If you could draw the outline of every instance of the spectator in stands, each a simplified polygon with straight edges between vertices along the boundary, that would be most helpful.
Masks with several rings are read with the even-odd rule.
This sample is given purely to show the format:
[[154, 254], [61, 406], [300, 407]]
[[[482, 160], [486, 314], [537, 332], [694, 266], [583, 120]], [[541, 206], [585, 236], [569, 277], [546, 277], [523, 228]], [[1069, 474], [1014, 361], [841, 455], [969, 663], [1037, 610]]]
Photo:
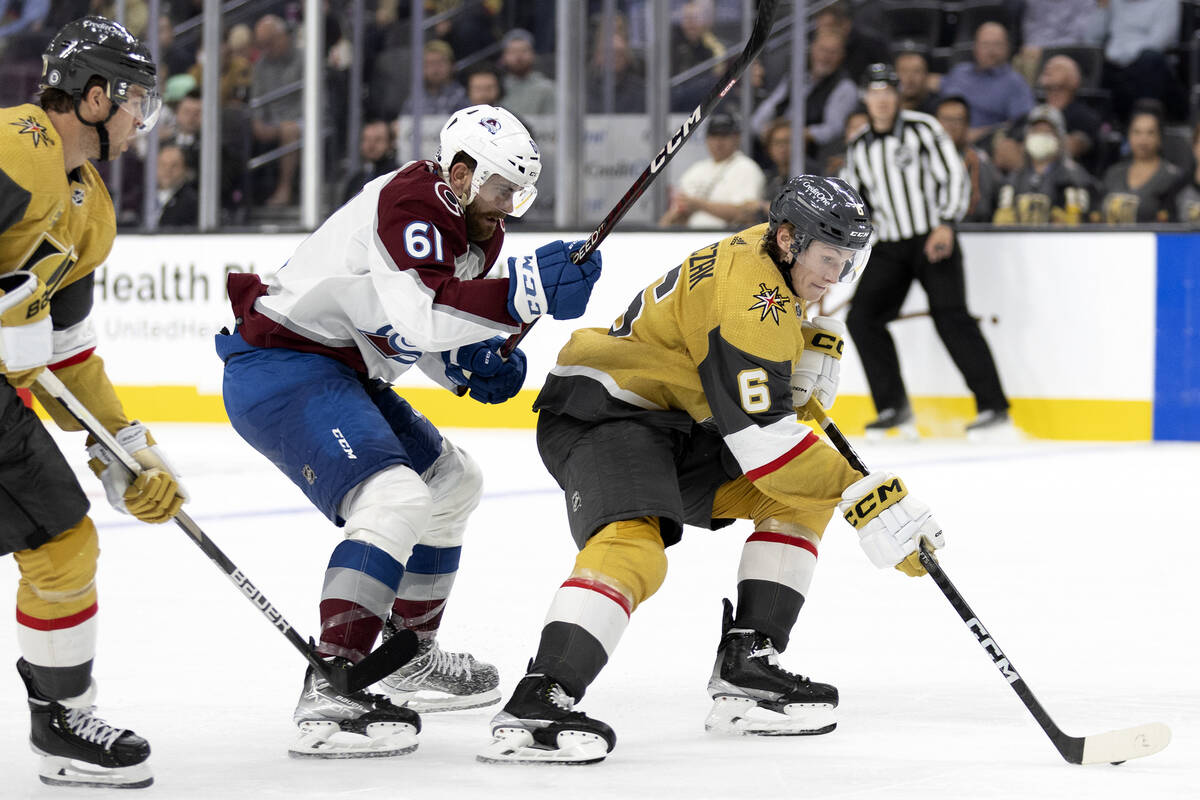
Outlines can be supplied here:
[[392, 129], [388, 122], [383, 120], [369, 120], [363, 124], [360, 139], [360, 147], [361, 167], [357, 172], [349, 176], [344, 185], [342, 195], [342, 203], [346, 202], [352, 197], [368, 182], [398, 168]]
[[814, 20], [816, 33], [834, 33], [842, 40], [846, 56], [844, 65], [854, 85], [859, 82], [868, 65], [879, 60], [879, 54], [888, 52], [888, 44], [874, 33], [861, 26], [855, 24], [854, 12], [847, 0], [837, 0], [818, 12]]
[[1095, 185], [1091, 176], [1068, 156], [1065, 149], [1066, 129], [1062, 113], [1052, 106], [1041, 104], [1028, 113], [1024, 136], [1025, 164], [1000, 191], [993, 220], [997, 224], [1043, 225], [1051, 222], [1075, 225], [1088, 218], [1089, 210], [1095, 206]]
[[[713, 32], [714, 12], [713, 0], [687, 0], [680, 10], [680, 21], [671, 30], [671, 46], [669, 66], [672, 74], [678, 74], [706, 61], [724, 56], [726, 48]], [[671, 89], [671, 111], [690, 111], [701, 102], [711, 87], [714, 75], [720, 75], [724, 65], [718, 62], [710, 72], [702, 73]]]
[[457, 9], [460, 13], [448, 15], [434, 27], [434, 36], [448, 44], [453, 52], [462, 54], [477, 53], [494, 45], [498, 39], [497, 17], [504, 3], [500, 0], [424, 0], [428, 14], [440, 14]]
[[1067, 154], [1090, 171], [1095, 168], [1099, 142], [1104, 125], [1098, 113], [1076, 97], [1081, 81], [1081, 74], [1078, 64], [1067, 55], [1055, 55], [1046, 61], [1037, 80], [1037, 85], [1046, 103], [1060, 110], [1064, 116], [1067, 132]]
[[504, 96], [501, 71], [494, 65], [486, 61], [475, 65], [468, 70], [464, 77], [467, 105], [477, 105], [481, 104], [498, 105]]
[[1045, 48], [1082, 45], [1088, 43], [1091, 20], [1097, 9], [1096, 0], [1024, 0], [1021, 18], [1021, 49], [1014, 59], [1014, 66], [1030, 83], [1036, 78]]
[[1111, 166], [1103, 176], [1102, 187], [1105, 194], [1101, 206], [1102, 217], [1105, 222], [1116, 224], [1173, 221], [1175, 212], [1176, 194], [1184, 176], [1179, 168], [1162, 157], [1161, 151], [1163, 118], [1162, 106], [1157, 100], [1144, 99], [1135, 104], [1128, 128], [1129, 158]]
[[194, 174], [198, 173], [200, 156], [200, 135], [202, 123], [202, 99], [200, 91], [194, 89], [180, 99], [175, 109], [174, 133], [164, 142], [179, 148], [184, 157], [187, 168]]
[[1123, 122], [1128, 119], [1136, 99], [1149, 97], [1161, 101], [1172, 118], [1186, 118], [1186, 101], [1182, 87], [1173, 75], [1165, 54], [1179, 40], [1180, 0], [1096, 0], [1098, 11], [1092, 18], [1089, 41], [1105, 46], [1105, 62], [1102, 84], [1113, 92], [1113, 106], [1118, 119]]
[[694, 228], [733, 228], [757, 220], [765, 181], [761, 168], [748, 156], [739, 149], [741, 128], [737, 119], [728, 112], [718, 111], [712, 114], [706, 133], [706, 143], [710, 157], [694, 164], [685, 171], [673, 192], [670, 207], [660, 220], [662, 226], [685, 224]]
[[964, 97], [950, 94], [940, 99], [936, 106], [934, 115], [953, 143], [962, 158], [971, 182], [969, 203], [963, 221], [974, 222], [991, 222], [1000, 180], [999, 172], [986, 152], [969, 141], [969, 121], [970, 105]]
[[1194, 227], [1200, 227], [1200, 122], [1194, 126], [1192, 140], [1193, 166], [1191, 172], [1190, 179], [1186, 179], [1177, 197], [1177, 221], [1188, 224]]
[[[253, 98], [261, 98], [282, 87], [301, 81], [303, 77], [303, 57], [293, 45], [291, 35], [282, 19], [274, 15], [264, 15], [254, 25], [255, 43], [261, 54], [252, 71], [251, 90]], [[258, 107], [253, 111], [251, 119], [253, 139], [266, 149], [290, 144], [299, 140], [302, 111], [302, 93], [295, 90]], [[278, 159], [278, 175], [274, 189], [265, 201], [270, 207], [291, 204], [299, 162], [299, 150], [292, 150]]]
[[168, 15], [162, 14], [158, 18], [159, 66], [165, 68], [168, 76], [186, 73], [196, 62], [194, 49], [185, 47], [175, 42], [174, 29]]
[[846, 163], [846, 152], [848, 144], [859, 132], [870, 124], [870, 119], [866, 106], [859, 102], [848, 116], [844, 128], [844, 135], [838, 146], [827, 153], [823, 171], [824, 175], [835, 177], [839, 175]]
[[[806, 158], [818, 161], [821, 149], [837, 143], [842, 137], [846, 118], [857, 102], [857, 89], [843, 66], [845, 52], [843, 40], [836, 33], [818, 31], [809, 48], [809, 90], [805, 99], [805, 128]], [[755, 111], [751, 120], [753, 129], [761, 134], [773, 119], [786, 115], [790, 106], [791, 82], [789, 76], [779, 84]]]
[[931, 90], [929, 81], [930, 71], [926, 55], [917, 43], [909, 41], [900, 44], [894, 58], [894, 67], [900, 82], [899, 87], [902, 108], [923, 113], [934, 114], [937, 107], [937, 97]]
[[[238, 24], [230, 28], [221, 52], [220, 93], [222, 108], [235, 104], [241, 106], [247, 103], [250, 96], [253, 77], [253, 61], [251, 57], [253, 44], [253, 34], [248, 25]], [[190, 72], [199, 80], [201, 76], [201, 65], [195, 64]]]
[[940, 92], [944, 95], [959, 95], [971, 99], [970, 142], [975, 143], [989, 136], [1000, 127], [1021, 117], [1034, 106], [1034, 98], [1030, 85], [1008, 64], [1009, 50], [1008, 32], [1002, 24], [986, 21], [977, 30], [974, 37], [973, 60], [956, 64], [941, 81]]
[[[453, 76], [454, 53], [449, 44], [440, 40], [433, 40], [425, 44], [423, 56], [423, 76], [424, 96], [422, 108], [422, 114], [438, 117], [448, 117], [456, 111], [469, 105], [464, 88]], [[402, 105], [401, 113], [407, 115], [413, 112], [413, 98], [409, 97]]]
[[553, 81], [534, 69], [535, 60], [534, 37], [525, 29], [515, 29], [508, 32], [503, 39], [501, 65], [505, 71], [503, 82], [506, 108], [518, 117], [553, 114], [556, 107], [556, 95]]
[[769, 124], [763, 138], [764, 152], [770, 163], [764, 172], [764, 187], [760, 205], [760, 220], [765, 221], [771, 200], [777, 196], [792, 173], [790, 166], [792, 129], [790, 119], [781, 116]]
[[[646, 88], [642, 69], [631, 49], [625, 26], [618, 24], [611, 32], [607, 48], [605, 44], [605, 25], [598, 26], [591, 58], [587, 90], [586, 110], [590, 113], [644, 113]], [[613, 94], [608, 94], [611, 85]]]
[[193, 227], [197, 226], [199, 201], [197, 189], [192, 181], [192, 175], [186, 165], [183, 151], [178, 146], [167, 144], [159, 148], [157, 164], [157, 200], [158, 218], [158, 228]]

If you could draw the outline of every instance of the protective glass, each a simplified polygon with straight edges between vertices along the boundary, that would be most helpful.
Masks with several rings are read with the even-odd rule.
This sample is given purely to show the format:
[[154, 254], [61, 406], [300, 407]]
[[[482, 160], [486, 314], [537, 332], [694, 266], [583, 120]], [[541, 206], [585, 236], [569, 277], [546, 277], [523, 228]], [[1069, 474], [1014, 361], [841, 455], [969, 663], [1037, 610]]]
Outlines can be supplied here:
[[496, 172], [487, 176], [477, 188], [476, 196], [485, 202], [502, 210], [514, 217], [520, 217], [530, 208], [537, 194], [536, 186], [532, 184], [525, 186], [519, 186]]
[[133, 85], [128, 88], [126, 97], [113, 99], [117, 106], [135, 118], [141, 120], [138, 130], [149, 131], [153, 129], [157, 121], [162, 104], [162, 100], [156, 89], [148, 90], [141, 86]]

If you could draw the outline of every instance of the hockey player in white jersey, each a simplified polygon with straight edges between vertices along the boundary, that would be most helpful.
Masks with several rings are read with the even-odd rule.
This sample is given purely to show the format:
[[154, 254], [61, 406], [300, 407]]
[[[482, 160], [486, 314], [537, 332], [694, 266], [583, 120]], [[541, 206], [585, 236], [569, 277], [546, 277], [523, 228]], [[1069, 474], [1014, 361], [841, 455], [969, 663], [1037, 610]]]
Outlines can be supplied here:
[[372, 650], [381, 631], [412, 630], [422, 642], [417, 657], [367, 692], [341, 696], [310, 669], [294, 717], [301, 733], [289, 752], [296, 756], [339, 757], [400, 755], [417, 748], [418, 712], [485, 706], [499, 700], [497, 670], [469, 654], [442, 652], [435, 638], [456, 572], [467, 518], [480, 500], [482, 477], [474, 461], [391, 389], [390, 383], [414, 365], [446, 389], [466, 388], [480, 403], [502, 403], [517, 394], [525, 376], [525, 357], [518, 349], [505, 361], [497, 351], [504, 338], [543, 314], [566, 320], [582, 315], [601, 266], [598, 252], [576, 266], [567, 243], [555, 241], [509, 263], [509, 278], [485, 278], [502, 248], [505, 216], [522, 214], [534, 200], [541, 163], [538, 148], [521, 122], [502, 108], [479, 105], [455, 113], [442, 129], [436, 160], [416, 161], [370, 182], [301, 244], [278, 272], [264, 281], [255, 275], [231, 275], [228, 288], [238, 327], [217, 337], [217, 349], [225, 363], [224, 402], [238, 434], [275, 463], [344, 534], [329, 560], [321, 596], [319, 653], [341, 664], [357, 662]]

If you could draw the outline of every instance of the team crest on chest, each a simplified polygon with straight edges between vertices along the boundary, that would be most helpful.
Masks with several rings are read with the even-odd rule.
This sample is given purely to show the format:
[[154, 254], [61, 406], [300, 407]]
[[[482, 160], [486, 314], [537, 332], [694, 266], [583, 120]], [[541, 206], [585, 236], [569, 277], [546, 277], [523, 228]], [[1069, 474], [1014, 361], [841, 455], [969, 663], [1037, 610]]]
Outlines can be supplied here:
[[82, 206], [85, 199], [85, 191], [81, 188], [73, 188], [71, 196], [72, 202], [77, 206]]
[[782, 295], [778, 286], [768, 289], [764, 283], [759, 284], [760, 291], [752, 295], [755, 299], [755, 303], [747, 310], [761, 310], [760, 321], [765, 321], [770, 316], [777, 325], [779, 324], [779, 314], [787, 314], [787, 305], [790, 300], [787, 296]]
[[9, 125], [18, 126], [20, 134], [27, 134], [31, 136], [35, 148], [44, 143], [48, 146], [54, 146], [54, 140], [48, 135], [48, 128], [33, 117], [22, 117]]

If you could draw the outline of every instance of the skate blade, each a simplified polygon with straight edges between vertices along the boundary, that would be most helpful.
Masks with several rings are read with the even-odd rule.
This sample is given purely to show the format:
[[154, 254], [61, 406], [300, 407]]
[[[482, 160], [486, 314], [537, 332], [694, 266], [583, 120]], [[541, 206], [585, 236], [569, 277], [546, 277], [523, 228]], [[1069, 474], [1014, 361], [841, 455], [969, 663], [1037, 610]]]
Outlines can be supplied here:
[[531, 732], [523, 728], [497, 728], [493, 733], [494, 739], [475, 757], [478, 762], [493, 764], [542, 764], [567, 766], [593, 764], [604, 760], [608, 752], [608, 746], [605, 738], [583, 731], [561, 731], [556, 738], [557, 748], [551, 748], [535, 743]]
[[289, 756], [295, 758], [334, 759], [367, 758], [380, 758], [400, 756], [414, 752], [418, 746], [417, 732], [413, 726], [403, 723], [372, 723], [367, 726], [365, 735], [341, 730], [337, 723], [329, 721], [301, 722], [299, 737], [289, 748]]
[[915, 423], [906, 423], [889, 429], [870, 429], [865, 432], [865, 437], [868, 442], [875, 443], [883, 442], [891, 438], [901, 441], [919, 441], [921, 437]]
[[107, 768], [87, 762], [56, 756], [43, 754], [39, 768], [39, 778], [45, 784], [55, 786], [142, 789], [153, 784], [153, 777], [147, 762], [120, 768]]
[[827, 704], [788, 704], [782, 713], [759, 707], [754, 698], [719, 696], [714, 698], [714, 704], [705, 721], [705, 730], [712, 733], [724, 735], [791, 736], [820, 735], [833, 731], [836, 727], [835, 709]]
[[489, 706], [498, 703], [503, 695], [498, 688], [471, 695], [457, 695], [429, 690], [410, 692], [400, 692], [393, 690], [382, 692], [394, 705], [404, 705], [420, 714], [464, 710]]

